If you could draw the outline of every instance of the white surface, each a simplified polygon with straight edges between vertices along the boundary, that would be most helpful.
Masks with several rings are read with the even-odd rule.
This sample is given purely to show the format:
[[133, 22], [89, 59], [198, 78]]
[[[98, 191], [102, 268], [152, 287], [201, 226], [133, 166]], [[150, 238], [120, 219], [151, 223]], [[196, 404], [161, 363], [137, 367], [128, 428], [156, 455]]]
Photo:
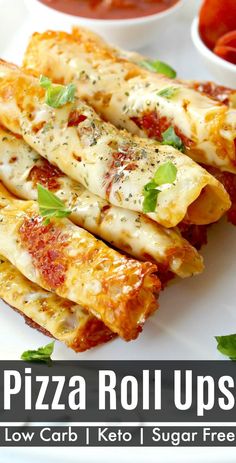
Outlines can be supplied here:
[[229, 62], [221, 58], [211, 51], [204, 43], [201, 38], [199, 34], [199, 24], [198, 17], [195, 17], [192, 23], [191, 30], [192, 39], [194, 44], [209, 72], [211, 72], [215, 80], [220, 82], [226, 86], [234, 87], [236, 84], [236, 65]]
[[[215, 359], [223, 358], [217, 353], [214, 335], [236, 332], [236, 315], [235, 311], [236, 289], [235, 281], [236, 265], [233, 253], [235, 246], [236, 228], [223, 222], [212, 227], [209, 236], [209, 244], [204, 250], [206, 269], [203, 275], [190, 280], [177, 281], [161, 295], [160, 301], [161, 309], [146, 324], [143, 332], [137, 341], [128, 344], [118, 340], [83, 354], [75, 354], [60, 343], [56, 343], [54, 359], [83, 359], [87, 360], [120, 359]], [[129, 461], [157, 463], [162, 462], [231, 462], [235, 461], [235, 449], [183, 449], [179, 448], [159, 449], [100, 449], [39, 449], [0, 449], [0, 463], [14, 462], [21, 463], [32, 459], [36, 463], [47, 462], [106, 462], [112, 458], [114, 462]], [[186, 78], [206, 79], [211, 77], [202, 66], [200, 59], [192, 44], [190, 36], [190, 24], [196, 12], [197, 1], [187, 0], [186, 7], [178, 22], [174, 23], [170, 30], [166, 30], [161, 42], [153, 42], [152, 46], [141, 51], [142, 52], [170, 63], [178, 72], [179, 76]], [[36, 30], [43, 30], [49, 27], [53, 28], [53, 24], [43, 17], [30, 18], [21, 0], [0, 0], [0, 54], [3, 58], [19, 63], [30, 33]], [[0, 303], [0, 321], [1, 359], [17, 359], [25, 349], [37, 347], [46, 344], [47, 338], [24, 324], [23, 319], [2, 303]]]

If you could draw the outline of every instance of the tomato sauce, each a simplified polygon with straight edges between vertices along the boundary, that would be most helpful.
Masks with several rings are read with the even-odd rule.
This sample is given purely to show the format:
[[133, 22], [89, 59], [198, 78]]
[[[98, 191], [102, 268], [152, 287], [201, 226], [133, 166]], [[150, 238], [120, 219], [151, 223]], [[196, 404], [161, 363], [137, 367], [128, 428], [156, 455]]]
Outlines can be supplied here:
[[211, 98], [213, 98], [218, 101], [227, 105], [229, 105], [229, 99], [231, 95], [235, 93], [235, 90], [220, 85], [214, 84], [216, 83], [205, 81], [207, 82], [193, 82], [190, 86], [195, 90], [205, 94]]
[[159, 115], [157, 112], [153, 111], [142, 115], [141, 117], [132, 117], [131, 120], [141, 129], [146, 133], [149, 138], [154, 138], [158, 141], [162, 141], [163, 138], [161, 133], [165, 132], [171, 125], [175, 129], [175, 133], [180, 137], [185, 147], [190, 147], [194, 143], [190, 139], [185, 136], [178, 127], [172, 124], [172, 122], [165, 117]]
[[39, 0], [44, 4], [52, 8], [65, 13], [73, 15], [97, 19], [128, 19], [152, 15], [162, 12], [177, 4], [179, 0], [65, 0]]
[[68, 127], [74, 127], [79, 125], [79, 124], [87, 119], [87, 116], [83, 115], [84, 114], [79, 114], [78, 111], [74, 110], [76, 111], [71, 112], [69, 116], [68, 125]]
[[58, 179], [64, 175], [59, 169], [51, 164], [45, 159], [44, 161], [43, 159], [41, 165], [37, 166], [37, 165], [32, 168], [29, 175], [28, 179], [32, 181], [32, 182], [35, 187], [38, 183], [40, 184], [44, 187], [51, 191], [57, 191], [60, 187], [60, 183]]
[[198, 250], [199, 250], [203, 247], [202, 246], [207, 244], [207, 231], [209, 227], [209, 225], [203, 225], [187, 224], [183, 222], [181, 222], [178, 226], [182, 236], [193, 246]]
[[236, 225], [236, 174], [235, 174], [228, 172], [223, 172], [216, 168], [207, 166], [202, 166], [209, 171], [208, 172], [220, 181], [224, 186], [230, 197], [232, 203], [231, 207], [227, 213], [227, 217], [228, 221], [234, 225]]
[[122, 151], [123, 152], [117, 152], [113, 153], [112, 160], [107, 173], [106, 174], [104, 180], [105, 180], [106, 188], [106, 196], [109, 201], [109, 199], [111, 190], [113, 183], [117, 182], [124, 177], [124, 172], [122, 171], [126, 170], [130, 171], [134, 170], [138, 167], [137, 166], [132, 160], [132, 153], [128, 152], [130, 151], [124, 147]]

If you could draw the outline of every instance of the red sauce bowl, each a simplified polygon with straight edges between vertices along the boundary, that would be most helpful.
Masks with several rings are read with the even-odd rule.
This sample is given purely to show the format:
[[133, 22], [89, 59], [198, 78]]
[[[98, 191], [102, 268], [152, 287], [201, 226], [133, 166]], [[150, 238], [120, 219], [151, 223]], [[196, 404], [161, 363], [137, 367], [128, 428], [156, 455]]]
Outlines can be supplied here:
[[201, 6], [199, 14], [199, 33], [202, 40], [208, 48], [212, 50], [215, 54], [229, 62], [236, 64], [236, 0], [203, 0]]
[[[34, 21], [36, 21], [40, 29], [48, 27], [55, 29], [59, 29], [70, 30], [72, 26], [82, 26], [90, 29], [104, 37], [108, 41], [118, 46], [132, 50], [141, 48], [147, 45], [152, 41], [161, 42], [163, 31], [170, 30], [170, 39], [171, 37], [171, 26], [176, 19], [179, 10], [182, 6], [185, 0], [178, 0], [170, 7], [162, 11], [149, 15], [145, 15], [145, 10], [143, 16], [129, 18], [111, 19], [99, 19], [69, 14], [58, 10], [47, 5], [40, 0], [25, 0], [29, 10], [34, 17]], [[65, 5], [68, 2], [64, 1]]]
[[104, 0], [38, 0], [47, 6], [63, 13], [64, 13], [79, 17], [83, 17], [92, 19], [119, 20], [134, 19], [139, 17], [148, 16], [164, 12], [178, 3], [178, 0]]
[[231, 63], [215, 54], [211, 49], [206, 46], [201, 37], [199, 31], [199, 20], [197, 16], [192, 23], [191, 32], [193, 42], [197, 51], [201, 57], [203, 62], [207, 69], [217, 83], [233, 88], [236, 88], [236, 65]]

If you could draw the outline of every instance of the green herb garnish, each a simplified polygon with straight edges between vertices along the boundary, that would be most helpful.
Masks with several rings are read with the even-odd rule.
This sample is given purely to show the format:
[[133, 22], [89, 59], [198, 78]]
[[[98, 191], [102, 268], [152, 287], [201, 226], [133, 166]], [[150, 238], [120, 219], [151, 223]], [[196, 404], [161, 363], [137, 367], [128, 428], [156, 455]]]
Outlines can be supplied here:
[[175, 165], [171, 162], [166, 162], [166, 163], [160, 166], [157, 170], [154, 177], [155, 184], [159, 186], [166, 183], [173, 184], [173, 183], [176, 179], [177, 173], [177, 169]]
[[43, 362], [49, 364], [53, 363], [52, 362], [51, 356], [53, 352], [54, 348], [54, 344], [55, 342], [54, 341], [42, 347], [41, 347], [36, 350], [28, 350], [22, 353], [21, 358], [23, 360], [29, 362]]
[[147, 192], [146, 192], [144, 188], [143, 192], [144, 196], [143, 205], [143, 212], [145, 213], [154, 212], [156, 208], [158, 194], [160, 193], [160, 190], [156, 189], [152, 189]]
[[51, 80], [45, 76], [41, 76], [40, 79], [40, 86], [46, 89], [46, 94], [45, 103], [54, 108], [58, 108], [63, 106], [68, 103], [74, 101], [76, 91], [76, 87], [74, 84], [70, 84], [66, 86], [59, 85], [57, 86], [53, 85]]
[[52, 86], [52, 82], [48, 77], [41, 75], [39, 80], [40, 84], [40, 86], [46, 89], [50, 88]]
[[179, 87], [167, 87], [157, 92], [157, 95], [167, 99], [170, 99], [175, 96], [179, 89], [177, 88]]
[[217, 343], [217, 347], [218, 351], [222, 353], [223, 355], [227, 356], [232, 360], [236, 360], [236, 334], [232, 334], [230, 335], [220, 336], [216, 336], [215, 338], [218, 344]]
[[71, 210], [67, 209], [65, 205], [58, 197], [48, 190], [43, 187], [43, 186], [39, 184], [37, 185], [38, 197], [39, 211], [41, 216], [46, 218], [44, 224], [47, 226], [51, 218], [61, 218], [68, 217], [72, 212]]
[[140, 62], [140, 65], [145, 68], [152, 72], [160, 73], [161, 74], [165, 75], [170, 78], [175, 78], [176, 76], [177, 75], [175, 70], [167, 64], [161, 61], [157, 60], [145, 60]]
[[147, 193], [152, 190], [156, 188], [157, 186], [156, 182], [154, 180], [152, 181], [151, 181], [144, 186], [144, 192]]
[[143, 201], [143, 212], [145, 213], [154, 212], [156, 208], [158, 195], [162, 191], [156, 187], [166, 184], [173, 184], [176, 178], [177, 174], [177, 169], [175, 165], [171, 162], [167, 162], [161, 165], [157, 170], [155, 174], [153, 179], [144, 186], [143, 191], [144, 200]]
[[180, 137], [176, 134], [174, 129], [173, 127], [169, 127], [167, 130], [162, 133], [162, 140], [161, 144], [165, 145], [169, 145], [172, 146], [180, 151], [184, 153], [185, 152], [185, 148], [183, 143]]

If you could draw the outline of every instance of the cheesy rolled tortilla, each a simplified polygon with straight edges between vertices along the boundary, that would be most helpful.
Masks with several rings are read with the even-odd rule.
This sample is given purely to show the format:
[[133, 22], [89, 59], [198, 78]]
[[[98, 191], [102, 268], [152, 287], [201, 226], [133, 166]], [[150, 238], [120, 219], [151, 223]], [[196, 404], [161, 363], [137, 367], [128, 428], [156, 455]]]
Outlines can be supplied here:
[[138, 135], [145, 136], [162, 140], [162, 134], [168, 127], [173, 126], [176, 132], [183, 142], [189, 155], [198, 162], [215, 166], [227, 171], [236, 172], [236, 150], [235, 146], [236, 132], [236, 110], [192, 89], [180, 82], [150, 71], [129, 60], [125, 55], [121, 56], [120, 52], [106, 44], [101, 38], [92, 33], [81, 28], [73, 30], [72, 34], [61, 32], [49, 31], [42, 34], [34, 34], [29, 44], [24, 61], [24, 65], [36, 73], [42, 73], [52, 78], [54, 82], [67, 83], [72, 81], [77, 83], [78, 95], [86, 99], [105, 119]]
[[[178, 80], [177, 82], [198, 92], [230, 108], [236, 109], [236, 89], [223, 86], [211, 81], [196, 81]], [[223, 184], [230, 197], [231, 203], [232, 203], [230, 208], [227, 212], [228, 221], [235, 225], [236, 225], [236, 176], [234, 172], [229, 172], [220, 166], [216, 167], [209, 165], [202, 164], [203, 167]], [[206, 226], [187, 225], [182, 223], [180, 227], [182, 235], [189, 240], [192, 245], [200, 249], [203, 243], [205, 244], [207, 240], [207, 235]], [[117, 57], [124, 58], [140, 66], [147, 58], [137, 53], [124, 51], [125, 50], [116, 49]]]
[[[236, 89], [223, 86], [211, 81], [196, 81], [178, 80], [178, 83], [182, 83], [183, 85], [203, 94], [214, 100], [231, 108], [236, 108]], [[236, 177], [235, 173], [229, 172], [223, 168], [223, 170], [219, 167], [214, 167], [210, 165], [202, 165], [203, 167], [223, 184], [230, 197], [231, 203], [232, 203], [230, 208], [227, 212], [228, 221], [235, 225], [236, 225]], [[198, 249], [201, 249], [202, 245], [207, 243], [207, 232], [206, 225], [204, 226], [191, 225], [182, 223], [179, 227], [182, 235], [194, 246]], [[118, 56], [139, 65], [148, 58], [134, 52], [129, 52], [119, 49], [114, 49]]]
[[112, 339], [115, 335], [102, 322], [80, 306], [68, 300], [59, 297], [55, 294], [46, 291], [30, 281], [26, 278], [7, 260], [2, 256], [0, 256], [0, 298], [5, 302], [24, 316], [29, 324], [37, 325], [38, 329], [52, 336], [56, 339], [64, 343], [76, 352], [82, 352]]
[[[212, 81], [205, 81], [187, 80], [179, 79], [174, 81], [172, 77], [171, 82], [173, 83], [177, 82], [182, 84], [190, 88], [206, 95], [212, 99], [224, 104], [232, 108], [236, 108], [236, 89], [231, 88], [220, 85]], [[136, 52], [127, 51], [118, 48], [114, 48], [114, 52], [119, 58], [124, 59], [143, 67], [143, 61], [153, 62], [153, 60]], [[101, 46], [104, 46], [104, 41], [101, 40]], [[90, 32], [90, 34], [96, 39], [96, 36], [94, 37], [94, 34]], [[26, 66], [27, 64], [27, 54], [26, 52]], [[30, 46], [28, 50], [31, 50]], [[33, 70], [34, 74], [36, 72]], [[88, 31], [85, 32], [88, 34]]]
[[229, 197], [222, 185], [212, 176], [188, 157], [170, 146], [157, 145], [156, 141], [136, 137], [125, 131], [120, 131], [109, 123], [104, 122], [89, 106], [77, 98], [72, 102], [58, 108], [51, 107], [45, 103], [45, 89], [41, 87], [39, 81], [16, 67], [0, 62], [0, 123], [13, 132], [22, 136], [26, 142], [40, 154], [70, 177], [79, 182], [91, 192], [110, 202], [112, 205], [142, 213], [144, 201], [144, 189], [152, 180], [159, 167], [169, 162], [175, 167], [177, 174], [175, 181], [160, 186], [157, 201], [152, 211], [147, 214], [150, 218], [166, 227], [173, 227], [182, 221], [198, 224], [207, 224], [218, 220], [230, 206]]
[[203, 269], [203, 260], [194, 247], [182, 238], [178, 230], [167, 229], [138, 213], [110, 205], [108, 202], [89, 192], [85, 187], [66, 176], [59, 170], [39, 155], [22, 140], [16, 137], [11, 133], [0, 128], [0, 179], [10, 192], [23, 199], [37, 200], [37, 184], [39, 183], [57, 195], [73, 213], [70, 217], [73, 222], [105, 240], [120, 249], [142, 260], [149, 259], [158, 264], [158, 270], [170, 271], [183, 278], [200, 273]]
[[98, 240], [86, 231], [78, 227], [67, 219], [52, 219], [47, 226], [44, 220], [39, 214], [38, 204], [33, 201], [26, 201], [14, 199], [1, 185], [0, 196], [0, 253], [14, 265], [26, 278], [47, 290], [54, 292], [59, 296], [70, 300], [81, 305], [104, 322], [112, 331], [118, 334], [125, 340], [135, 339], [140, 331], [145, 320], [157, 307], [157, 297], [160, 290], [160, 281], [155, 274], [157, 267], [149, 262], [139, 262], [121, 255]]

